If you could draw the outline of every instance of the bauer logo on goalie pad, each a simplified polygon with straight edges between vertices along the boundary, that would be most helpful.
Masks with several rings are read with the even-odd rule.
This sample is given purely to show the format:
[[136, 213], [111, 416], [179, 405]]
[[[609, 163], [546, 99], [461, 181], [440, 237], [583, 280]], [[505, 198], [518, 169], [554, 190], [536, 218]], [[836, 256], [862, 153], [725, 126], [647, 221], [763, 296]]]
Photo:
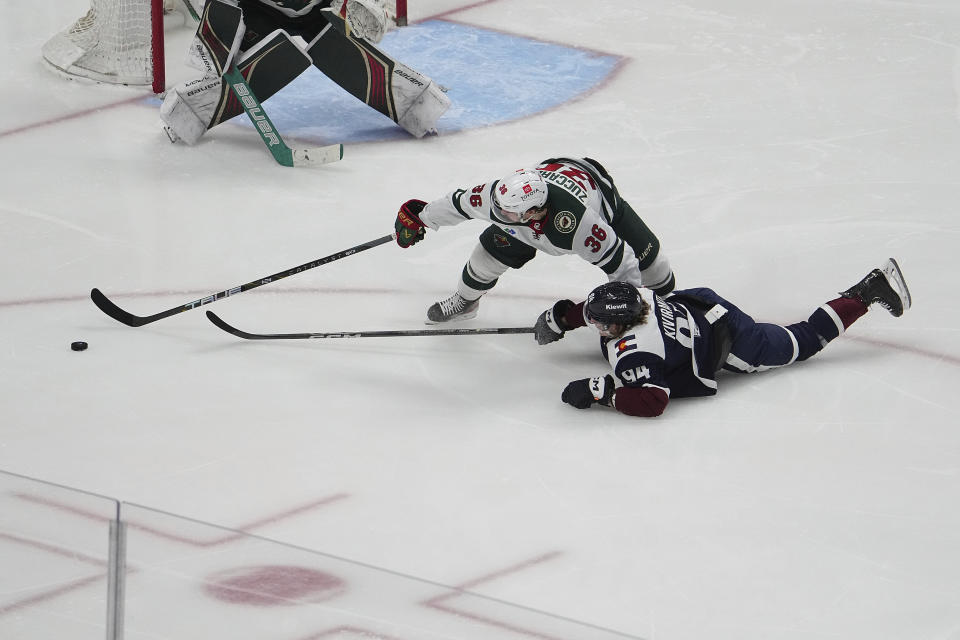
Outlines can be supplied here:
[[422, 87], [426, 85], [421, 79], [414, 76], [413, 74], [404, 72], [401, 68], [394, 68], [394, 74], [405, 79], [409, 82], [417, 86]]
[[220, 82], [219, 78], [212, 81], [208, 81], [207, 78], [201, 78], [186, 85], [188, 87], [194, 84], [202, 83], [207, 81], [204, 85], [199, 87], [195, 87], [187, 91], [184, 95], [189, 98], [199, 95], [211, 89], [219, 86]]

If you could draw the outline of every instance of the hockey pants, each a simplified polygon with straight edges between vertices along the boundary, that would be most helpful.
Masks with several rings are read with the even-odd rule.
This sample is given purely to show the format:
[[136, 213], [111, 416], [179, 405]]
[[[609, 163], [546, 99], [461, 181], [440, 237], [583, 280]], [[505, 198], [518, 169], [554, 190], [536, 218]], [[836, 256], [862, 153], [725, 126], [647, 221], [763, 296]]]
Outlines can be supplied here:
[[826, 305], [821, 306], [805, 321], [785, 326], [759, 322], [708, 287], [675, 291], [676, 295], [688, 294], [723, 307], [727, 311], [720, 320], [729, 331], [731, 340], [730, 349], [722, 368], [736, 373], [747, 373], [785, 366], [797, 361], [806, 360], [818, 352], [829, 342], [842, 333], [844, 326], [832, 317]]

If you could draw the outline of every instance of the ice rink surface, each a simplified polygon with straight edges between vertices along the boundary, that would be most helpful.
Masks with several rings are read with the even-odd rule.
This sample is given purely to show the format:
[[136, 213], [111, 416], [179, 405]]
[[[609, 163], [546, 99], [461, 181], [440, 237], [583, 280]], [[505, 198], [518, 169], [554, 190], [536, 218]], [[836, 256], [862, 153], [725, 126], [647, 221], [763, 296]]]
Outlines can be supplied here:
[[[51, 3], [11, 0], [0, 6], [3, 102], [0, 112], [0, 468], [433, 580], [644, 638], [960, 640], [960, 335], [955, 244], [960, 240], [960, 6], [956, 1], [808, 0], [613, 0], [595, 5], [571, 0], [409, 1], [412, 21], [432, 19], [623, 58], [606, 78], [560, 103], [513, 119], [451, 130], [422, 141], [398, 136], [349, 144], [343, 161], [317, 170], [281, 168], [247, 126], [222, 125], [193, 148], [170, 144], [159, 130], [156, 106], [141, 90], [67, 82], [44, 69], [38, 52], [45, 39], [87, 9], [85, 0]], [[711, 286], [763, 321], [797, 322], [890, 256], [899, 259], [915, 305], [899, 320], [876, 308], [818, 357], [785, 370], [722, 379], [716, 398], [674, 401], [660, 419], [643, 420], [600, 409], [579, 412], [558, 400], [566, 382], [608, 372], [594, 334], [582, 329], [545, 348], [526, 335], [367, 339], [250, 343], [222, 333], [195, 310], [135, 330], [106, 317], [88, 299], [94, 286], [134, 313], [148, 315], [391, 233], [397, 206], [408, 198], [432, 199], [555, 155], [592, 156], [607, 166], [625, 197], [660, 237], [682, 287]], [[251, 332], [422, 329], [426, 307], [450, 293], [484, 224], [473, 222], [435, 232], [411, 250], [387, 244], [205, 307]], [[604, 274], [581, 260], [540, 256], [521, 271], [506, 274], [467, 327], [527, 326], [558, 298], [582, 299]], [[456, 108], [458, 86], [439, 55], [416, 62], [422, 72], [442, 77]], [[171, 37], [169, 83], [193, 75], [180, 64], [187, 37]], [[469, 98], [485, 106], [543, 99], [536, 95], [473, 92]], [[327, 103], [307, 104], [305, 118], [350, 127]], [[525, 73], [526, 57], [507, 57], [500, 74]], [[86, 352], [69, 351], [74, 339], [90, 343]]]

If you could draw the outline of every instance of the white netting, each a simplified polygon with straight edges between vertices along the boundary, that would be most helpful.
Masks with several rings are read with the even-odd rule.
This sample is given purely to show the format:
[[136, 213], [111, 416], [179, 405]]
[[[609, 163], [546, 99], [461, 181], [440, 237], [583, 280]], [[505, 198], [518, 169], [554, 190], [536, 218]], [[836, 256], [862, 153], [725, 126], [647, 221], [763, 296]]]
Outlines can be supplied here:
[[[45, 60], [59, 70], [67, 74], [109, 83], [142, 85], [151, 83], [153, 78], [153, 67], [151, 33], [151, 2], [163, 2], [164, 0], [92, 0], [89, 11], [69, 27], [52, 38], [43, 46], [42, 53]], [[165, 0], [172, 8], [173, 0]]]
[[[153, 82], [155, 65], [159, 67], [164, 64], [162, 57], [155, 53], [155, 45], [151, 38], [151, 9], [154, 4], [160, 5], [164, 14], [181, 9], [181, 0], [92, 0], [89, 11], [70, 26], [46, 42], [42, 48], [43, 58], [59, 72], [100, 82], [117, 84], [148, 85]], [[406, 0], [384, 0], [391, 23], [406, 24]], [[190, 0], [199, 12], [203, 0]], [[163, 77], [162, 69], [158, 69], [158, 79]]]

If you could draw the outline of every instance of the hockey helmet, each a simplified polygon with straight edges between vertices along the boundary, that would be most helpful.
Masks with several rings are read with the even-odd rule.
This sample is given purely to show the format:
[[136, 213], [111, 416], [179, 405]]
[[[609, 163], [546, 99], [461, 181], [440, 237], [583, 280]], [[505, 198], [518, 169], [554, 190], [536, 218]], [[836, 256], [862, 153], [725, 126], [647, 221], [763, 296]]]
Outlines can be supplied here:
[[596, 325], [602, 332], [609, 331], [611, 325], [620, 325], [621, 331], [629, 327], [644, 322], [649, 309], [648, 305], [642, 298], [638, 289], [631, 283], [616, 281], [604, 284], [591, 291], [584, 305], [585, 314], [588, 321]]
[[500, 179], [494, 190], [494, 203], [497, 215], [504, 219], [513, 222], [526, 222], [525, 214], [529, 209], [543, 207], [547, 200], [548, 193], [547, 184], [535, 169], [520, 169]]

